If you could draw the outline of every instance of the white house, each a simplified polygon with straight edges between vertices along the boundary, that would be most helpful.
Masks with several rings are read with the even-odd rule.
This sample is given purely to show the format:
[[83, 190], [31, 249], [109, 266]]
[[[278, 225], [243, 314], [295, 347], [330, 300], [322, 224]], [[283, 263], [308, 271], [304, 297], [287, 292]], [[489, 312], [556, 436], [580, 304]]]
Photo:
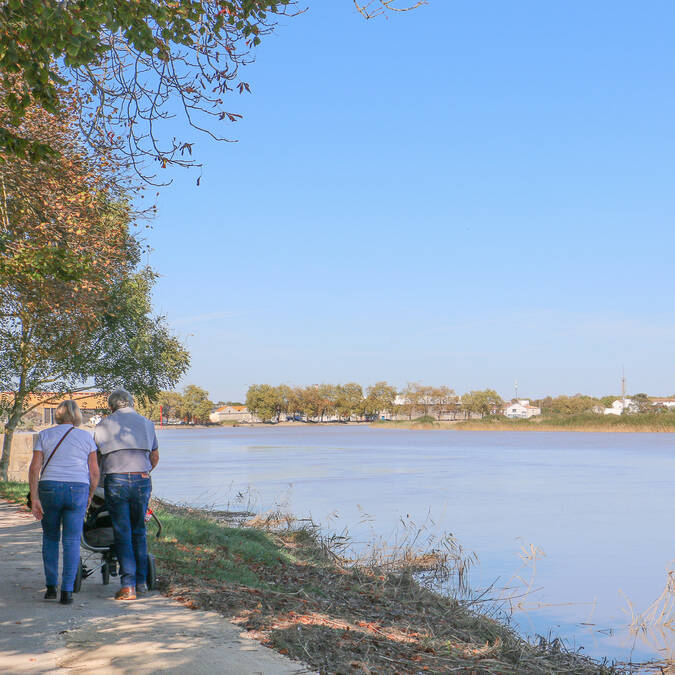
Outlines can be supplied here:
[[651, 400], [654, 406], [661, 406], [665, 407], [670, 410], [675, 408], [675, 398], [652, 397]]
[[511, 418], [517, 418], [528, 419], [541, 414], [541, 409], [538, 407], [530, 405], [530, 401], [527, 399], [520, 399], [515, 402], [508, 404], [504, 409], [504, 416]]
[[210, 421], [214, 423], [229, 422], [236, 422], [249, 423], [258, 421], [246, 406], [236, 405], [227, 405], [219, 408], [210, 414]]
[[630, 398], [626, 398], [625, 401], [622, 399], [615, 400], [610, 408], [604, 408], [604, 415], [614, 415], [619, 416], [625, 412], [629, 413], [633, 412], [637, 412], [637, 407]]

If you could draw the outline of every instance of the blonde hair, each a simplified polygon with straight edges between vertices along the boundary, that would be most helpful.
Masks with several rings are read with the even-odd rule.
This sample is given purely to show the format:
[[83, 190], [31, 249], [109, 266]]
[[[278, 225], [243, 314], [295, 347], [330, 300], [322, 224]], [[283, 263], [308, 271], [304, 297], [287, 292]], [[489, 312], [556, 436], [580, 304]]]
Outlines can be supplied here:
[[82, 424], [82, 414], [78, 405], [74, 400], [66, 400], [59, 404], [55, 411], [55, 421], [59, 424], [70, 423], [77, 427]]

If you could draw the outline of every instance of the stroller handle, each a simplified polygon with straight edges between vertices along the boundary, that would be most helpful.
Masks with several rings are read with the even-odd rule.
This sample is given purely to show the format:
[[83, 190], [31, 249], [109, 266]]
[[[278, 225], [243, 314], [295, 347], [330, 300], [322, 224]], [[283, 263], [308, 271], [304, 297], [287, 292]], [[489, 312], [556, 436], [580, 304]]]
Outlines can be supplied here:
[[156, 538], [160, 538], [162, 530], [162, 525], [161, 523], [154, 513], [151, 510], [150, 514], [152, 518], [155, 522], [158, 528], [156, 534]]

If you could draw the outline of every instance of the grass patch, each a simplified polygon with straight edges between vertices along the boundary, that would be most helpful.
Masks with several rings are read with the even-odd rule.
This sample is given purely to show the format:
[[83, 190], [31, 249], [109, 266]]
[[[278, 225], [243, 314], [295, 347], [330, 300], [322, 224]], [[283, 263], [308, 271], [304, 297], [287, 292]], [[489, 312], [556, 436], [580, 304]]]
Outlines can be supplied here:
[[153, 510], [163, 524], [162, 538], [149, 537], [150, 549], [165, 565], [180, 572], [199, 575], [201, 578], [246, 585], [255, 588], [268, 587], [263, 574], [258, 574], [259, 570], [273, 570], [294, 561], [291, 555], [277, 545], [269, 534], [259, 530], [224, 526], [206, 513], [191, 509], [181, 509], [156, 499]]
[[29, 489], [29, 486], [27, 482], [0, 481], [0, 497], [12, 502], [25, 506], [26, 502], [26, 496]]

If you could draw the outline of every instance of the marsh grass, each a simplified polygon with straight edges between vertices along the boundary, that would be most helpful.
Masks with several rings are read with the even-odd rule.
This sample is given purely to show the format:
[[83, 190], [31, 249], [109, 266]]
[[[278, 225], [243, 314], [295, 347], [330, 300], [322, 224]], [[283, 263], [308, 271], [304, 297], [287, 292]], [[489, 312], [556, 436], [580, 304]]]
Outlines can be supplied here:
[[387, 421], [375, 422], [372, 426], [376, 428], [424, 429], [446, 429], [470, 431], [558, 431], [583, 432], [675, 432], [675, 410], [665, 412], [634, 414], [618, 416], [587, 413], [572, 415], [561, 415], [539, 416], [528, 419], [511, 419], [501, 416], [494, 416], [464, 421], [446, 421], [427, 423], [415, 421]]
[[535, 644], [528, 643], [506, 624], [478, 611], [479, 602], [466, 602], [435, 592], [432, 587], [440, 580], [466, 578], [475, 559], [450, 536], [438, 538], [428, 553], [418, 545], [430, 543], [422, 528], [408, 522], [405, 532], [393, 546], [373, 545], [360, 560], [348, 556], [352, 544], [347, 533], [325, 537], [312, 521], [298, 521], [280, 512], [248, 519], [236, 534], [220, 513], [208, 513], [160, 502], [154, 508], [166, 527], [167, 542], [151, 542], [159, 561], [166, 592], [191, 607], [215, 609], [237, 622], [263, 642], [325, 673], [534, 673], [621, 673], [629, 671], [567, 651], [561, 641], [542, 638]]

